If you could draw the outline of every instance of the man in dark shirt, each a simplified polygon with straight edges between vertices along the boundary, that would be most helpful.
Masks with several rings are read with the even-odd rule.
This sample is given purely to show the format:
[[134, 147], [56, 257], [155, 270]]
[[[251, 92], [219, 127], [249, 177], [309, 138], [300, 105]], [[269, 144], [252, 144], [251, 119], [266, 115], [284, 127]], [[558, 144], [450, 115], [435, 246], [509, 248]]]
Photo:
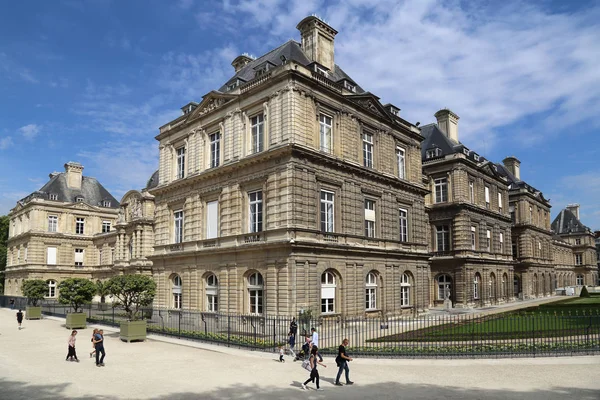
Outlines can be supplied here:
[[339, 368], [338, 371], [335, 383], [336, 386], [344, 386], [340, 382], [340, 378], [343, 370], [345, 370], [346, 385], [351, 385], [355, 382], [350, 381], [349, 376], [349, 371], [348, 362], [353, 360], [347, 355], [346, 350], [346, 346], [348, 346], [349, 342], [347, 338], [345, 338], [342, 343], [339, 347], [338, 351], [338, 355], [336, 358], [336, 362]]
[[[94, 336], [94, 338], [93, 342], [95, 346], [96, 356], [96, 366], [99, 367], [104, 366], [104, 363], [103, 363], [105, 355], [104, 344], [103, 334], [103, 330], [99, 330]], [[100, 354], [102, 354], [101, 356], [100, 358]]]
[[21, 326], [23, 319], [23, 314], [21, 309], [20, 308], [16, 314], [16, 316], [18, 324], [18, 329], [21, 330]]
[[298, 328], [296, 320], [296, 318], [294, 317], [291, 322], [290, 325], [290, 330], [289, 332], [294, 335], [294, 337], [296, 336], [297, 332], [297, 328]]

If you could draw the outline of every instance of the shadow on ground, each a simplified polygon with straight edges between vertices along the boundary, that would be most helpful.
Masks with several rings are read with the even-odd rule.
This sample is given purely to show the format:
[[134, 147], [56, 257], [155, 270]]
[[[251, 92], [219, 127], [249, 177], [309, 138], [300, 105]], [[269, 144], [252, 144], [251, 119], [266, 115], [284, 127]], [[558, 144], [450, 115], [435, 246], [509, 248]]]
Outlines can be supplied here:
[[[313, 387], [306, 391], [301, 390], [301, 382], [297, 381], [291, 383], [289, 388], [274, 388], [236, 385], [228, 387], [219, 388], [211, 391], [184, 392], [180, 393], [174, 392], [164, 396], [152, 397], [143, 397], [143, 399], [158, 400], [185, 400], [208, 399], [214, 400], [235, 399], [301, 399], [309, 397], [313, 399], [338, 399], [361, 398], [396, 399], [400, 398], [409, 399], [444, 399], [529, 400], [574, 399], [583, 400], [598, 400], [600, 396], [600, 390], [572, 388], [550, 388], [546, 390], [531, 391], [471, 389], [425, 385], [404, 384], [396, 382], [389, 382], [362, 386], [358, 383], [351, 387], [334, 387], [328, 382], [323, 382], [324, 391], [320, 392], [316, 391], [313, 384], [308, 385]], [[89, 400], [90, 395], [70, 397], [63, 392], [69, 387], [68, 383], [57, 385], [38, 385], [15, 381], [11, 381], [0, 378], [0, 398], [6, 400], [29, 399], [33, 400], [60, 399]], [[109, 396], [93, 395], [94, 400], [119, 400], [131, 397], [123, 396]], [[169, 386], [174, 387], [174, 382], [166, 382]]]

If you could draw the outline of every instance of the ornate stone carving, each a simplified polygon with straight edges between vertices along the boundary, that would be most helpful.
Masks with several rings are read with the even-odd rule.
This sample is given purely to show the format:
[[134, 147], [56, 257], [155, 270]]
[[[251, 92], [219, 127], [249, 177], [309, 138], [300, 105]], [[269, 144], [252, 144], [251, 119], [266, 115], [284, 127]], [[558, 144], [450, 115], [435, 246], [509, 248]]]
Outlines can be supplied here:
[[199, 111], [199, 115], [203, 115], [208, 113], [216, 109], [221, 106], [227, 102], [227, 100], [222, 98], [214, 98], [209, 100], [203, 108]]

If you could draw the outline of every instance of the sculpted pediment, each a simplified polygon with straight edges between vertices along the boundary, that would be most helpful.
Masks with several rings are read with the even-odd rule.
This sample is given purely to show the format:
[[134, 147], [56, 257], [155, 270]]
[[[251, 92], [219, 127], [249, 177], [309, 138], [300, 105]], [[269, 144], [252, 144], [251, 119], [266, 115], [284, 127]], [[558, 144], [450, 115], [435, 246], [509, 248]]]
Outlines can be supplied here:
[[380, 117], [387, 119], [393, 122], [393, 120], [390, 116], [387, 111], [379, 101], [378, 97], [369, 93], [365, 94], [347, 96], [351, 101], [366, 109]]
[[196, 108], [192, 113], [190, 119], [193, 119], [202, 116], [219, 108], [233, 99], [237, 97], [236, 95], [226, 94], [213, 90], [204, 96], [202, 101]]
[[81, 210], [97, 210], [97, 208], [90, 205], [84, 202], [76, 202], [69, 205], [68, 208], [72, 209]]

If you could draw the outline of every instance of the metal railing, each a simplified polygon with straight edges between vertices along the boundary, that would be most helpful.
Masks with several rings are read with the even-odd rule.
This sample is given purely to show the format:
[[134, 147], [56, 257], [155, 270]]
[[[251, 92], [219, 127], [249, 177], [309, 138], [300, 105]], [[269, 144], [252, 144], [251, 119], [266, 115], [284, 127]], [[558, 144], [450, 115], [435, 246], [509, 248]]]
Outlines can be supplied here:
[[[311, 328], [315, 327], [320, 336], [319, 345], [322, 354], [335, 355], [338, 347], [345, 337], [350, 341], [349, 350], [353, 355], [383, 357], [426, 358], [484, 358], [552, 356], [600, 353], [600, 313], [598, 309], [574, 309], [553, 307], [543, 311], [530, 309], [491, 315], [432, 313], [428, 315], [404, 318], [325, 316], [311, 318], [297, 316], [298, 324], [295, 351], [299, 352]], [[189, 310], [149, 309], [142, 310], [150, 333], [202, 341], [227, 346], [232, 346], [272, 352], [280, 346], [287, 348], [291, 317], [275, 315], [260, 316], [204, 312]], [[108, 304], [95, 303], [84, 307], [89, 322], [117, 326], [127, 318], [125, 312]], [[44, 314], [64, 317], [70, 310], [68, 306], [46, 301], [41, 306]], [[9, 307], [9, 298], [15, 298], [16, 308], [25, 308], [26, 299], [20, 297], [0, 296], [0, 307]]]

